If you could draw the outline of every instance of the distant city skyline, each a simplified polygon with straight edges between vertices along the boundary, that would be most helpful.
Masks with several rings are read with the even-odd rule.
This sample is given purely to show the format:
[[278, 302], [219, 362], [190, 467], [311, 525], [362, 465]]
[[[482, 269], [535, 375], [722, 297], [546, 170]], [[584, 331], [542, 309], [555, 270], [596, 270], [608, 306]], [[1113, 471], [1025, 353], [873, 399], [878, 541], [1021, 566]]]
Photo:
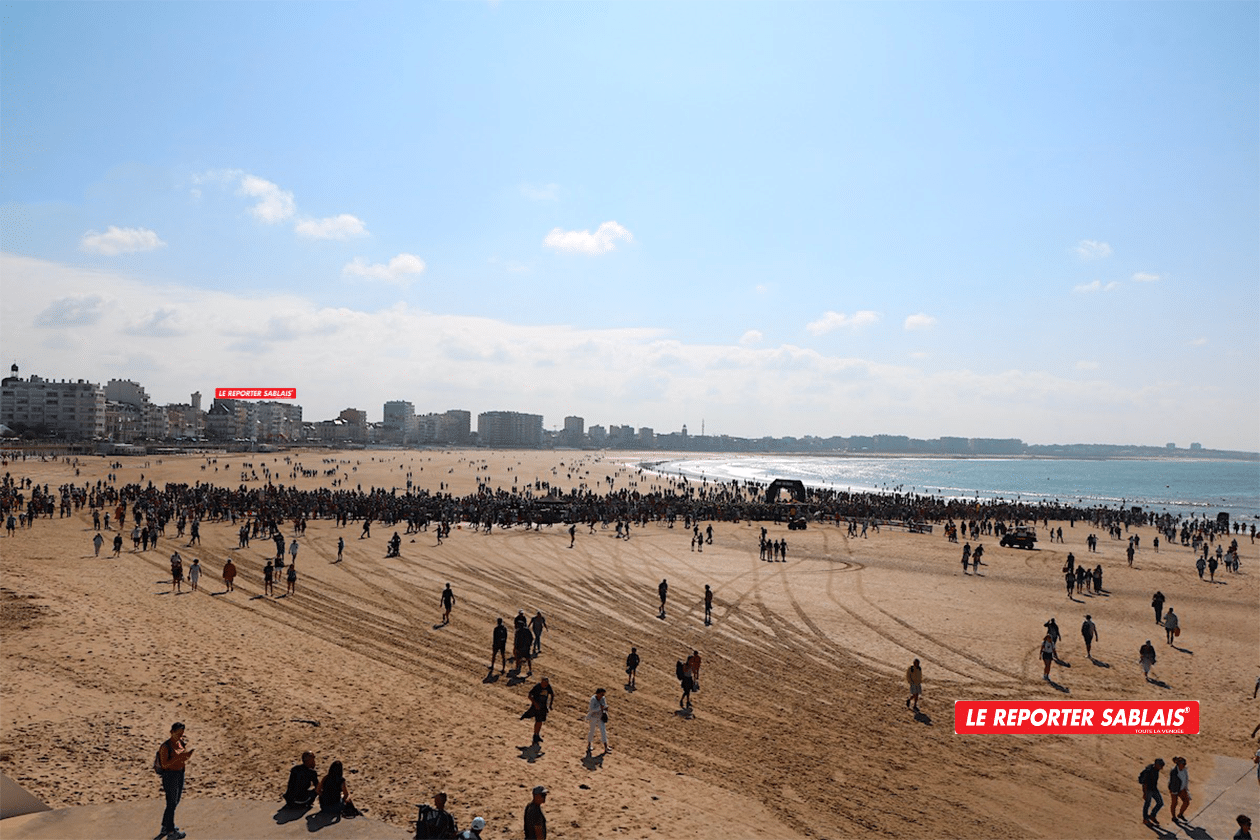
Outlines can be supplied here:
[[542, 416], [549, 431], [571, 415], [596, 423], [747, 437], [888, 435], [1018, 438], [1033, 444], [1094, 443], [1260, 450], [1260, 46], [1260, 3], [901, 4], [481, 3], [98, 4], [6, 3], [0, 71], [0, 362], [41, 376], [140, 381], [158, 404], [223, 387], [294, 387], [308, 419], [407, 400], [421, 413], [511, 411]]

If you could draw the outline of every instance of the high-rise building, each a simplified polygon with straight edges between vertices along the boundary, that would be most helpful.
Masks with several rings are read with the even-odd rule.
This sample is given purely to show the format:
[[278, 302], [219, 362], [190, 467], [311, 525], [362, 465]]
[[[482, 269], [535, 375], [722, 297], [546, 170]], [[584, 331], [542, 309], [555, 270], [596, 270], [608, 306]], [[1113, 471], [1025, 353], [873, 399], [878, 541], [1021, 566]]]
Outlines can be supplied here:
[[478, 433], [481, 444], [492, 447], [505, 447], [538, 448], [542, 442], [542, 416], [508, 411], [492, 411], [478, 414]]
[[408, 401], [396, 400], [387, 402], [383, 405], [383, 426], [388, 440], [405, 444], [416, 442], [418, 426], [413, 404]]
[[66, 438], [79, 440], [104, 439], [106, 432], [105, 410], [106, 402], [104, 391], [99, 385], [82, 380], [53, 382], [34, 375], [25, 380], [20, 377], [18, 367], [15, 363], [11, 369], [11, 375], [0, 382], [0, 422], [17, 431], [30, 430], [39, 433], [55, 433]]
[[576, 416], [566, 416], [564, 422], [564, 426], [560, 436], [560, 441], [563, 446], [579, 447], [583, 444], [585, 435], [584, 418]]

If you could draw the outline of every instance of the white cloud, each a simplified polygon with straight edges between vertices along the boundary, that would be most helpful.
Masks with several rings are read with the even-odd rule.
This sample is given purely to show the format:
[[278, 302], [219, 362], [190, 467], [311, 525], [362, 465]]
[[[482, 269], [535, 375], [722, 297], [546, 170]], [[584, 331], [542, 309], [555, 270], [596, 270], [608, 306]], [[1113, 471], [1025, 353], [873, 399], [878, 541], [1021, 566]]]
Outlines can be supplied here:
[[754, 292], [760, 295], [764, 295], [770, 292], [771, 288], [769, 284], [757, 284], [754, 288]]
[[258, 219], [269, 224], [274, 224], [285, 220], [293, 216], [296, 210], [292, 192], [283, 190], [273, 183], [254, 175], [245, 174], [241, 177], [239, 192], [244, 195], [259, 199], [258, 203], [249, 210]]
[[1119, 283], [1113, 281], [1104, 285], [1100, 280], [1095, 280], [1087, 284], [1081, 284], [1074, 287], [1072, 292], [1080, 294], [1091, 294], [1099, 292], [1107, 292], [1112, 291], [1119, 287]]
[[415, 255], [403, 253], [391, 259], [388, 264], [373, 264], [360, 256], [343, 267], [343, 276], [353, 276], [405, 285], [411, 281], [413, 275], [421, 274], [426, 268], [424, 261]]
[[1090, 260], [1100, 259], [1108, 257], [1112, 254], [1112, 249], [1109, 243], [1091, 240], [1082, 240], [1073, 248], [1081, 259]]
[[521, 184], [519, 189], [522, 195], [530, 200], [539, 201], [556, 201], [559, 197], [559, 185], [552, 183], [543, 185], [527, 184]]
[[81, 237], [80, 248], [86, 252], [113, 256], [118, 254], [151, 251], [166, 245], [153, 230], [145, 228], [121, 228], [110, 225], [105, 232], [88, 231]]
[[919, 313], [908, 316], [905, 320], [904, 325], [904, 329], [909, 330], [924, 330], [929, 329], [936, 324], [936, 318], [924, 313]]
[[747, 347], [761, 343], [763, 336], [762, 332], [758, 330], [753, 329], [745, 332], [739, 340], [740, 345]]
[[305, 219], [298, 222], [295, 226], [295, 232], [300, 236], [312, 239], [335, 240], [343, 240], [367, 235], [367, 231], [363, 222], [355, 216], [348, 214], [341, 214], [336, 216], [319, 219]]
[[[1019, 437], [1032, 442], [1205, 440], [1225, 448], [1256, 450], [1256, 396], [1246, 389], [1232, 389], [1161, 365], [1145, 377], [1105, 363], [1098, 374], [993, 367], [986, 357], [983, 370], [949, 368], [947, 362], [893, 364], [789, 345], [706, 344], [647, 327], [605, 329], [558, 323], [527, 323], [426, 311], [402, 303], [372, 310], [354, 300], [343, 307], [323, 306], [302, 295], [255, 291], [249, 294], [140, 280], [121, 272], [98, 271], [0, 253], [5, 300], [0, 309], [0, 337], [12, 361], [49, 378], [136, 379], [158, 403], [185, 401], [192, 390], [252, 383], [298, 388], [304, 418], [322, 421], [351, 404], [367, 407], [374, 422], [383, 402], [404, 395], [423, 411], [508, 409], [543, 414], [550, 428], [568, 414], [583, 415], [589, 424], [630, 423], [669, 432], [707, 420], [707, 431], [751, 437], [808, 433], [887, 434]], [[1186, 356], [1200, 367], [1228, 349], [1215, 342]], [[161, 308], [174, 307], [193, 328], [178, 334]], [[129, 335], [129, 318], [168, 334]], [[1057, 370], [1062, 365], [1052, 354], [1036, 364]], [[1178, 410], [1186, 404], [1211, 405], [1207, 413]]]
[[1131, 279], [1136, 282], [1154, 282], [1162, 279], [1160, 275], [1144, 272], [1138, 272], [1133, 274]]
[[852, 316], [832, 311], [825, 312], [822, 317], [806, 325], [806, 329], [812, 334], [821, 335], [840, 328], [859, 328], [875, 323], [880, 319], [878, 313], [866, 310], [857, 312]]
[[145, 336], [168, 337], [183, 335], [187, 330], [186, 319], [183, 312], [175, 307], [161, 307], [151, 312], [143, 318], [125, 328], [127, 334]]
[[1204, 346], [1208, 344], [1208, 339], [1205, 337], [1200, 337], [1188, 342], [1192, 346]]
[[1076, 362], [1075, 369], [1082, 370], [1094, 370], [1099, 368], [1099, 363], [1095, 361], [1081, 360]]
[[558, 227], [553, 229], [544, 239], [543, 245], [556, 251], [594, 255], [604, 254], [615, 249], [617, 239], [633, 243], [633, 237], [630, 231], [615, 221], [610, 221], [602, 223], [593, 235], [589, 230], [575, 231], [565, 231]]

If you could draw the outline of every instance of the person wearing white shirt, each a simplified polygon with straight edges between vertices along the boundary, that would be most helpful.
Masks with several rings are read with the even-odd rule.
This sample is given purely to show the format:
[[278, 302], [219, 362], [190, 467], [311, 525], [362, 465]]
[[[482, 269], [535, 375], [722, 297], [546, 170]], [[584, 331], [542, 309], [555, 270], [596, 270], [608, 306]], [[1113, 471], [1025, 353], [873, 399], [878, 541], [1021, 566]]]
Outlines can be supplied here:
[[586, 751], [588, 755], [592, 752], [592, 746], [595, 735], [599, 733], [605, 753], [609, 752], [608, 740], [606, 731], [607, 709], [606, 693], [604, 688], [598, 688], [589, 701], [586, 719], [589, 725], [588, 738]]

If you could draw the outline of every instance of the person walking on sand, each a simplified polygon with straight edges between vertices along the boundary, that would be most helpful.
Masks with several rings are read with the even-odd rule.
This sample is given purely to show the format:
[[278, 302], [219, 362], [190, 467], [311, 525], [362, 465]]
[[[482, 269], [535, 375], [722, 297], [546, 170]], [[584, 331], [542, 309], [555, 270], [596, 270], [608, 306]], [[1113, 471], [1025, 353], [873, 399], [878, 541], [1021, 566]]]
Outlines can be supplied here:
[[917, 713], [919, 710], [919, 704], [922, 693], [922, 671], [919, 659], [916, 658], [906, 672], [906, 679], [909, 686], [910, 694], [906, 700], [906, 708], [912, 708]]
[[686, 661], [685, 665], [687, 672], [692, 676], [693, 691], [699, 691], [700, 686], [699, 681], [699, 673], [701, 666], [701, 657], [697, 650], [693, 650], [692, 654]]
[[711, 615], [712, 615], [713, 593], [709, 584], [705, 584], [704, 607], [705, 613], [704, 622], [707, 627], [712, 624]]
[[226, 587], [225, 591], [230, 592], [234, 591], [234, 581], [237, 574], [237, 570], [235, 565], [230, 557], [225, 563], [222, 574], [222, 578]]
[[182, 559], [178, 552], [172, 554], [170, 561], [172, 580], [172, 592], [178, 593], [182, 591], [182, 586], [184, 574]]
[[508, 632], [507, 628], [503, 622], [503, 618], [499, 617], [492, 633], [492, 657], [490, 665], [490, 672], [493, 673], [493, 666], [496, 656], [502, 656], [502, 661], [501, 673], [506, 673], [506, 647]]
[[194, 559], [188, 570], [188, 578], [191, 591], [195, 592], [199, 590], [199, 580], [202, 568], [198, 557]]
[[338, 537], [337, 554], [337, 558], [336, 562], [340, 563], [343, 559], [343, 554], [345, 545], [344, 541], [344, 537]]
[[1040, 646], [1040, 654], [1043, 664], [1043, 681], [1050, 681], [1050, 671], [1051, 665], [1055, 658], [1055, 643], [1050, 633], [1047, 632]]
[[274, 586], [273, 582], [274, 568], [270, 563], [264, 563], [263, 568], [263, 592], [264, 596], [274, 596]]
[[1150, 671], [1156, 661], [1156, 653], [1149, 639], [1139, 648], [1139, 654], [1140, 664], [1143, 670], [1146, 680], [1150, 682]]
[[666, 605], [668, 589], [668, 584], [666, 579], [662, 579], [662, 580], [658, 587], [658, 592], [660, 600], [660, 604], [659, 617], [664, 619], [666, 615]]
[[1161, 623], [1162, 609], [1166, 599], [1161, 591], [1156, 591], [1153, 596], [1151, 604], [1155, 615], [1155, 621], [1157, 624]]
[[691, 709], [692, 706], [690, 697], [694, 686], [693, 677], [682, 661], [678, 661], [676, 665], [676, 674], [680, 682], [682, 693], [679, 704], [680, 708]]
[[297, 579], [296, 565], [291, 563], [287, 569], [286, 578], [287, 587], [286, 588], [286, 595], [295, 595]]
[[972, 552], [972, 548], [969, 542], [964, 544], [962, 555], [962, 565], [964, 574], [968, 573], [968, 568], [970, 559]]
[[443, 609], [442, 624], [446, 625], [450, 623], [450, 614], [456, 599], [449, 582], [448, 582], [440, 597], [440, 602]]
[[[1146, 766], [1139, 776], [1143, 794], [1143, 807], [1142, 816], [1144, 825], [1157, 828], [1161, 825], [1156, 818], [1157, 813], [1163, 806], [1163, 800], [1159, 790], [1159, 774], [1166, 763], [1160, 758], [1156, 758], [1153, 763]], [[1150, 807], [1153, 801], [1154, 808]]]
[[549, 683], [549, 678], [544, 676], [530, 691], [528, 695], [531, 705], [521, 716], [521, 720], [531, 716], [534, 720], [532, 745], [537, 745], [542, 742], [541, 729], [554, 705], [554, 692]]
[[1081, 628], [1081, 632], [1087, 652], [1087, 656], [1092, 662], [1092, 644], [1098, 637], [1098, 632], [1091, 616], [1087, 614]]
[[104, 543], [104, 539], [99, 530], [94, 536], [92, 541], [94, 548], [94, 556], [98, 558], [101, 549]]
[[526, 840], [546, 840], [547, 835], [546, 818], [542, 808], [545, 803], [548, 792], [547, 788], [541, 785], [533, 788], [531, 804], [527, 805], [524, 814], [524, 833]]
[[548, 626], [547, 621], [539, 609], [530, 620], [529, 624], [533, 637], [533, 641], [531, 650], [531, 654], [535, 657], [541, 653], [541, 636], [543, 632]]
[[121, 534], [115, 534], [113, 541], [113, 558], [119, 558], [123, 545], [123, 538]]
[[[628, 678], [627, 688], [632, 690], [636, 688], [636, 681], [637, 669], [640, 663], [640, 659], [636, 647], [632, 647], [631, 651], [628, 655], [626, 661], [626, 671]], [[1260, 685], [1260, 680], [1257, 684]]]
[[175, 826], [175, 813], [184, 789], [185, 766], [195, 750], [187, 746], [184, 723], [176, 722], [171, 727], [169, 739], [159, 747], [157, 758], [165, 799], [165, 809], [163, 813], [160, 836], [166, 840], [181, 840], [187, 835]]
[[604, 752], [610, 752], [607, 735], [606, 726], [608, 720], [607, 709], [606, 692], [604, 688], [598, 688], [589, 700], [586, 718], [589, 726], [586, 750], [587, 755], [591, 755], [593, 742], [596, 732], [600, 734]]
[[1180, 635], [1179, 620], [1175, 613], [1173, 608], [1170, 607], [1164, 617], [1164, 626], [1166, 631], [1167, 643], [1170, 645], [1174, 644], [1174, 639]]
[[[1189, 792], [1189, 782], [1187, 766], [1187, 762], [1184, 757], [1176, 756], [1172, 759], [1174, 767], [1169, 771], [1168, 787], [1170, 802], [1170, 812], [1174, 822], [1183, 820], [1191, 799]], [[1179, 802], [1181, 803], [1180, 815], [1177, 807]]]

